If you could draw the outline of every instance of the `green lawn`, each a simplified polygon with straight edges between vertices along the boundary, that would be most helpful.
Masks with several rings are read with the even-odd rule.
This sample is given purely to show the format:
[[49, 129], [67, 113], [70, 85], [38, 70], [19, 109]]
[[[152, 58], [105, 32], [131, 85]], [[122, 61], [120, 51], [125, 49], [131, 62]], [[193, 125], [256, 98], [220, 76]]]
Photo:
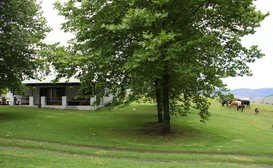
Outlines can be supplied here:
[[[161, 126], [157, 123], [156, 110], [155, 105], [147, 104], [133, 104], [125, 108], [102, 109], [96, 112], [90, 111], [57, 110], [49, 109], [43, 109], [20, 107], [0, 106], [0, 167], [270, 167], [273, 163], [273, 106], [253, 104], [243, 112], [221, 106], [219, 102], [213, 101], [210, 110], [212, 115], [206, 124], [201, 123], [197, 111], [192, 110], [188, 117], [183, 118], [173, 116], [171, 119], [172, 127], [172, 133], [168, 134], [161, 133]], [[255, 107], [259, 107], [261, 112], [257, 115], [254, 114]]]

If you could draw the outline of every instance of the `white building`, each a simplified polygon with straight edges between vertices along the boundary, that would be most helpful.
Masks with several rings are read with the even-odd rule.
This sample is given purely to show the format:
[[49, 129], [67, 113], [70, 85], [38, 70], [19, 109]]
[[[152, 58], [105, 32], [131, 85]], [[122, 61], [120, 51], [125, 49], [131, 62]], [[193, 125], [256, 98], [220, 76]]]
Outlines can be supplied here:
[[23, 95], [14, 95], [10, 93], [8, 95], [11, 106], [16, 104], [34, 107], [48, 108], [67, 109], [91, 110], [95, 110], [108, 104], [112, 101], [113, 96], [103, 97], [98, 97], [93, 94], [93, 90], [92, 86], [86, 91], [80, 89], [80, 81], [74, 78], [68, 80], [62, 79], [57, 82], [53, 83], [52, 81], [54, 77], [47, 76], [43, 81], [35, 80], [27, 80], [22, 83], [27, 87]]

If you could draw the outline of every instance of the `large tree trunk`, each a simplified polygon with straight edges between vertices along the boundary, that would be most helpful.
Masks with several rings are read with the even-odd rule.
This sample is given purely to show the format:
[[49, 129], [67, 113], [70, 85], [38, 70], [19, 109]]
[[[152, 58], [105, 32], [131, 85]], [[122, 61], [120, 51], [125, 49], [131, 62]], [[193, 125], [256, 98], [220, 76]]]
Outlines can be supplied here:
[[169, 103], [169, 75], [165, 74], [164, 73], [163, 80], [163, 103], [164, 113], [163, 118], [164, 128], [164, 132], [169, 132], [171, 131], [170, 124], [170, 120]]
[[155, 83], [156, 95], [157, 107], [158, 119], [158, 123], [162, 123], [163, 122], [162, 109], [162, 92], [160, 80], [157, 80]]

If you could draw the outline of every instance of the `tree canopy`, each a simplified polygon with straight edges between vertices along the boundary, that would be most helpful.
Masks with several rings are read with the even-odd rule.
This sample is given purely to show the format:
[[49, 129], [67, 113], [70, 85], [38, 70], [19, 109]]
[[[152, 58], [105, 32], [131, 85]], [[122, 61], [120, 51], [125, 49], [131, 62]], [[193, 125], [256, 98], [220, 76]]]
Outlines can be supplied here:
[[1, 0], [0, 3], [0, 89], [8, 89], [14, 91], [20, 89], [21, 83], [22, 80], [29, 77], [33, 78], [38, 71], [37, 69], [41, 61], [36, 52], [43, 47], [42, 41], [45, 37], [45, 33], [49, 31], [49, 29], [46, 25], [46, 21], [42, 14], [39, 3], [38, 5], [35, 0]]
[[[256, 10], [252, 0], [231, 1], [221, 0], [102, 0], [85, 0], [79, 1], [70, 0], [63, 4], [58, 2], [54, 5], [59, 10], [59, 14], [64, 16], [67, 20], [63, 25], [64, 30], [75, 34], [75, 38], [71, 42], [69, 47], [59, 47], [49, 58], [53, 63], [62, 76], [76, 75], [82, 81], [99, 83], [110, 90], [114, 95], [118, 95], [118, 100], [136, 100], [144, 97], [156, 100], [159, 113], [163, 110], [164, 131], [170, 131], [170, 114], [186, 115], [192, 107], [200, 110], [201, 121], [207, 120], [210, 115], [208, 111], [209, 103], [207, 98], [211, 98], [215, 89], [224, 89], [223, 78], [233, 76], [252, 75], [248, 64], [263, 56], [257, 46], [246, 48], [240, 43], [243, 36], [254, 33], [256, 28], [260, 26], [260, 22], [268, 15]], [[126, 89], [131, 89], [130, 96], [124, 96]]]

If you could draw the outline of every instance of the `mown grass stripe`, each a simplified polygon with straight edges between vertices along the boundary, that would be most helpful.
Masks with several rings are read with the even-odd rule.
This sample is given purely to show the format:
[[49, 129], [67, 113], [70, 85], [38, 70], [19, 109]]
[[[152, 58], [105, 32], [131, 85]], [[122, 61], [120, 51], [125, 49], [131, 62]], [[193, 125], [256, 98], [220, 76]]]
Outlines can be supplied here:
[[236, 164], [263, 165], [268, 165], [269, 161], [272, 165], [273, 163], [271, 157], [265, 156], [264, 157], [260, 156], [249, 156], [237, 154], [216, 154], [206, 153], [208, 154], [200, 153], [176, 153], [156, 152], [154, 151], [149, 153], [149, 151], [145, 152], [146, 151], [131, 151], [133, 150], [128, 151], [115, 149], [116, 150], [108, 150], [95, 148], [91, 147], [74, 145], [48, 142], [41, 141], [27, 140], [7, 138], [0, 138], [0, 146], [5, 147], [17, 147], [23, 149], [49, 151], [60, 153], [66, 153], [72, 155], [78, 155], [98, 157], [105, 158], [128, 159], [143, 160], [165, 162], [189, 162], [187, 161], [196, 162], [201, 162], [218, 163], [218, 162], [230, 164], [232, 163]]
[[69, 147], [78, 148], [82, 148], [98, 150], [110, 151], [125, 152], [145, 153], [164, 154], [181, 154], [202, 155], [221, 156], [239, 156], [263, 158], [273, 158], [273, 156], [263, 155], [250, 155], [231, 153], [225, 153], [217, 152], [219, 153], [205, 152], [184, 152], [164, 151], [154, 150], [150, 150], [142, 149], [144, 150], [138, 149], [140, 150], [134, 149], [116, 148], [112, 148], [97, 146], [78, 145], [76, 144], [68, 144], [56, 142], [42, 141], [28, 139], [16, 138], [12, 138], [0, 137], [0, 140], [7, 141], [23, 142], [27, 142], [40, 145], [43, 144], [47, 144], [57, 146]]
[[[60, 155], [68, 155], [76, 157], [93, 158], [101, 158], [111, 160], [125, 160], [130, 161], [143, 162], [170, 163], [185, 164], [198, 165], [202, 164], [211, 165], [217, 165], [234, 166], [247, 167], [251, 167], [260, 168], [258, 167], [265, 168], [271, 168], [271, 165], [264, 164], [250, 163], [238, 163], [224, 162], [220, 162], [204, 160], [186, 161], [185, 160], [181, 161], [173, 160], [169, 160], [149, 159], [124, 157], [120, 158], [105, 156], [95, 156], [91, 155], [74, 153], [61, 151], [56, 150], [42, 149], [24, 148], [18, 147], [4, 146], [0, 146], [0, 149], [3, 150], [22, 150], [31, 152], [35, 151], [37, 152], [41, 152], [46, 153], [44, 152], [50, 153], [54, 153]], [[1, 155], [1, 151], [0, 153]]]

